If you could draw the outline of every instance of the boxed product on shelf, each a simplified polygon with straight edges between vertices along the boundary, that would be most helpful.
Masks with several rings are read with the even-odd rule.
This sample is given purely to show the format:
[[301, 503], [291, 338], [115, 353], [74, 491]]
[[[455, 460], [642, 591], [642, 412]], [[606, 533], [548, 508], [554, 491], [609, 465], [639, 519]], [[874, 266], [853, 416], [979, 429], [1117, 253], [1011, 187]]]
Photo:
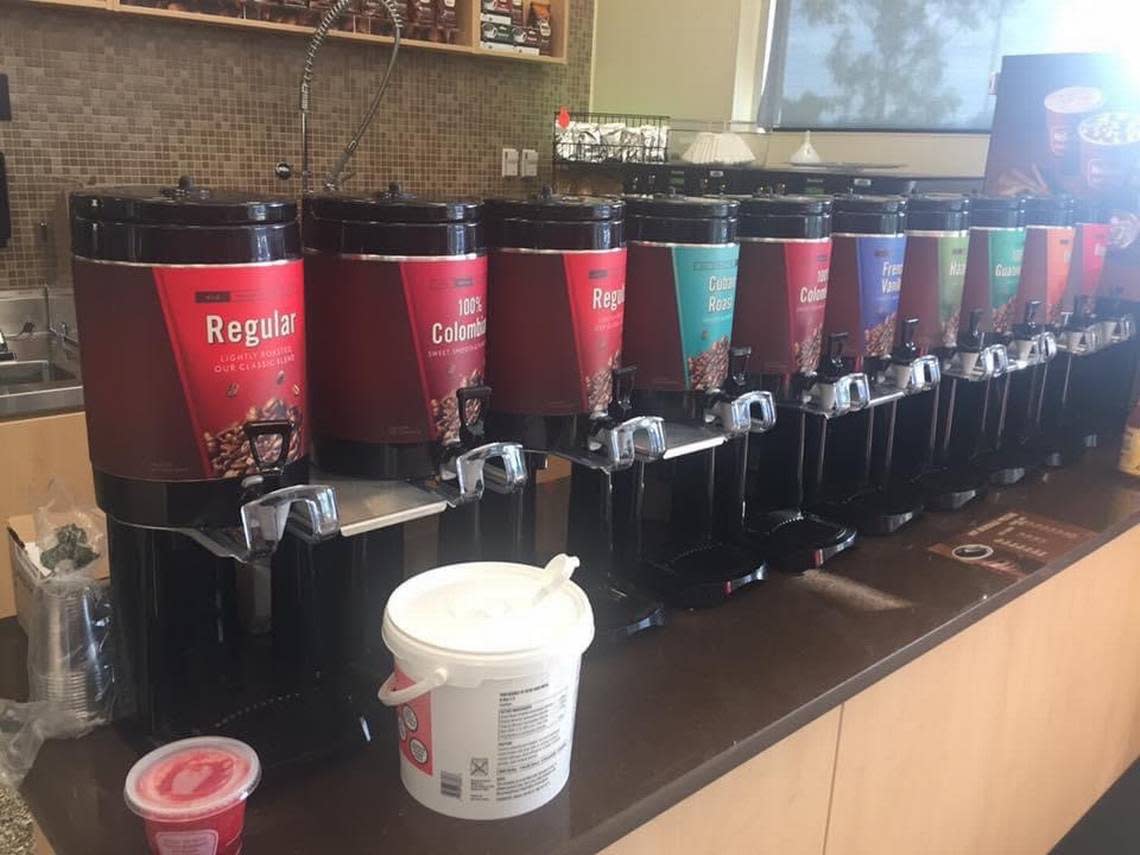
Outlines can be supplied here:
[[553, 51], [553, 40], [552, 35], [553, 25], [551, 7], [550, 2], [538, 2], [538, 0], [532, 0], [529, 7], [528, 20], [529, 25], [536, 28], [539, 36], [539, 52], [544, 55], [551, 55]]

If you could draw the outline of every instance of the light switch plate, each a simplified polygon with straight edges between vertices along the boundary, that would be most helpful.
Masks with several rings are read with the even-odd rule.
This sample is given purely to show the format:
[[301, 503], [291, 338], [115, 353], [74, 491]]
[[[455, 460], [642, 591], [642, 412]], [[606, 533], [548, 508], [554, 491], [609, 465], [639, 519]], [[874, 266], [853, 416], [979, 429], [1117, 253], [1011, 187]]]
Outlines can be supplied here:
[[533, 149], [523, 149], [521, 163], [521, 177], [535, 177], [538, 173], [538, 152]]
[[510, 148], [502, 148], [501, 173], [502, 177], [517, 177], [519, 174], [519, 153], [518, 149]]

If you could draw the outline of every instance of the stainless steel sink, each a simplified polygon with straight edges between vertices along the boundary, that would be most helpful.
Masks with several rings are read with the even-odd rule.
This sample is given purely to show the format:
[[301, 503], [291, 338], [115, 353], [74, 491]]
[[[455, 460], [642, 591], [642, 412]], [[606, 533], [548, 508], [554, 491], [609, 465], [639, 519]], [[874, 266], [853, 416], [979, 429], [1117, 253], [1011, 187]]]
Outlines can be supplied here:
[[53, 412], [81, 409], [83, 405], [83, 394], [80, 366], [77, 349], [52, 333], [36, 333], [32, 335], [8, 338], [8, 344], [17, 359], [0, 362], [0, 418], [12, 418], [38, 415]]
[[34, 384], [40, 385], [60, 381], [73, 381], [77, 379], [75, 374], [47, 360], [32, 359], [34, 360], [19, 360], [0, 362], [0, 394], [5, 394], [12, 387]]

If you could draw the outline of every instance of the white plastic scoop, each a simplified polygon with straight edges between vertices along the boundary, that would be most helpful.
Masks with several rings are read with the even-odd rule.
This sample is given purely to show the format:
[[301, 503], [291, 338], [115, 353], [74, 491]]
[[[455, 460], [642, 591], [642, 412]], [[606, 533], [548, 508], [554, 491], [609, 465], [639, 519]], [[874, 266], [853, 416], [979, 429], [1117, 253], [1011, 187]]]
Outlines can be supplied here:
[[544, 568], [543, 573], [544, 579], [539, 589], [534, 595], [531, 605], [536, 606], [557, 590], [570, 579], [575, 569], [581, 565], [578, 558], [562, 553], [553, 557]]

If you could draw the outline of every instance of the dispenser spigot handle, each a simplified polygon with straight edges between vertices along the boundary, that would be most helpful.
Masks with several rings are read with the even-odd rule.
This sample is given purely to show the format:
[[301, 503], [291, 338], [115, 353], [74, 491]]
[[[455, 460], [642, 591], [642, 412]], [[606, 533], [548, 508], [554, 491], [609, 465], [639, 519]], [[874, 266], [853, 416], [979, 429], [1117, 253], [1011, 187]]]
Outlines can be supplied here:
[[490, 385], [460, 387], [456, 392], [459, 423], [459, 442], [462, 446], [470, 448], [482, 442], [485, 436], [485, 416], [492, 392]]
[[829, 334], [827, 338], [827, 345], [819, 367], [819, 374], [826, 378], [838, 378], [844, 374], [843, 354], [849, 333], [844, 331]]
[[753, 348], [747, 346], [730, 347], [729, 360], [728, 381], [738, 390], [743, 390], [747, 384], [747, 371]]
[[612, 395], [608, 413], [611, 418], [617, 420], [628, 418], [632, 408], [632, 394], [638, 366], [625, 366], [613, 369], [612, 374]]

